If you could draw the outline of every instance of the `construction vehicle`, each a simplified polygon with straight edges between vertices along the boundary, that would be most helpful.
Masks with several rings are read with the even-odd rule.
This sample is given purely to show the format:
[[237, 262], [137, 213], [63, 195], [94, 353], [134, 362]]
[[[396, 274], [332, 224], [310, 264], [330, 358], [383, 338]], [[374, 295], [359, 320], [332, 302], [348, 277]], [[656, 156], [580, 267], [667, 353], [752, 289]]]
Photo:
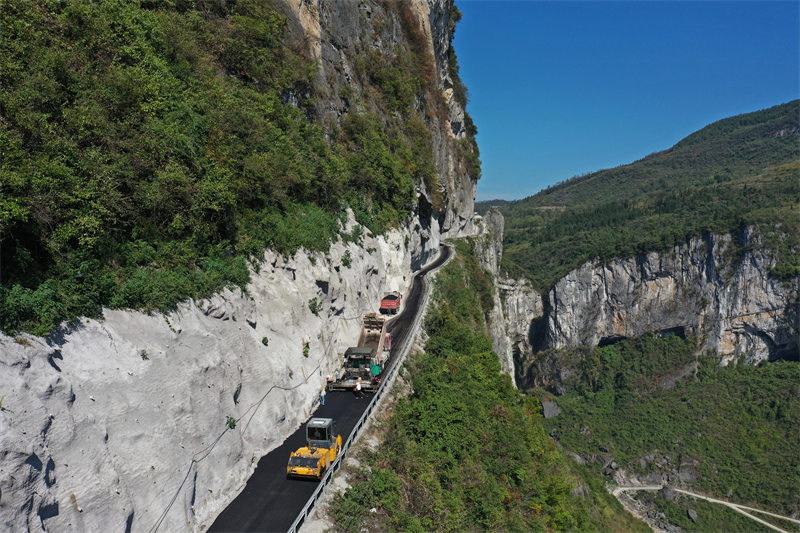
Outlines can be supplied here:
[[381, 300], [379, 310], [381, 314], [397, 314], [401, 301], [401, 294], [397, 291], [388, 294]]
[[357, 346], [348, 348], [344, 354], [343, 371], [337, 374], [336, 380], [329, 384], [328, 389], [333, 391], [354, 390], [357, 383], [361, 383], [361, 390], [368, 391], [377, 390], [383, 370], [391, 349], [391, 337], [386, 332], [386, 318], [375, 313], [371, 313], [364, 316], [362, 327]]
[[329, 467], [341, 453], [342, 445], [342, 438], [338, 433], [334, 438], [335, 430], [335, 421], [330, 418], [311, 418], [306, 425], [306, 445], [291, 453], [287, 467], [287, 477], [295, 477], [321, 479]]

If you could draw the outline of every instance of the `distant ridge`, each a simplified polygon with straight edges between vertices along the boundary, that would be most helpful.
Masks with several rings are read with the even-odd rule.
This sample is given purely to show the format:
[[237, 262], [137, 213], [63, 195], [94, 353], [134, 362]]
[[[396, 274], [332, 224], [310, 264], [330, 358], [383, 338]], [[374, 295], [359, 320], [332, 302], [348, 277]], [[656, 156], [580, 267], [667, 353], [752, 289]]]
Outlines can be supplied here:
[[[632, 163], [574, 178], [548, 188], [533, 196], [517, 201], [492, 200], [476, 204], [476, 210], [481, 213], [496, 205], [506, 217], [504, 267], [515, 274], [528, 276], [539, 289], [546, 290], [561, 276], [588, 260], [613, 258], [651, 250], [665, 249], [706, 231], [731, 232], [744, 225], [758, 224], [769, 234], [766, 245], [779, 250], [779, 263], [774, 274], [780, 277], [790, 277], [800, 273], [800, 261], [797, 255], [800, 211], [800, 99], [770, 108], [719, 120], [688, 136], [673, 146]], [[774, 232], [779, 225], [782, 237]]]

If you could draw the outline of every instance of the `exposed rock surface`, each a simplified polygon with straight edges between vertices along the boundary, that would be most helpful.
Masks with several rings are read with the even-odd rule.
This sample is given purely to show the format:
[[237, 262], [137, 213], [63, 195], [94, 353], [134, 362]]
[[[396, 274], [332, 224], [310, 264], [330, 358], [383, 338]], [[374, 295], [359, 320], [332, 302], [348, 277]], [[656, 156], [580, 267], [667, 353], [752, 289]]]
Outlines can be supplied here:
[[[557, 282], [544, 301], [527, 280], [508, 279], [500, 273], [504, 220], [497, 210], [489, 210], [477, 223], [480, 236], [476, 241], [476, 253], [483, 267], [493, 275], [496, 283], [495, 307], [491, 315], [491, 336], [504, 370], [510, 374], [516, 370], [516, 382], [521, 386], [546, 385], [557, 393], [564, 393], [560, 384], [568, 381], [577, 361], [567, 361], [557, 352], [541, 353], [546, 350], [602, 345], [623, 338], [653, 332], [696, 335], [702, 340], [699, 351], [711, 350], [722, 355], [724, 364], [739, 356], [750, 364], [769, 359], [798, 359], [800, 354], [800, 292], [798, 280], [782, 281], [769, 274], [775, 263], [774, 253], [762, 245], [762, 237], [750, 227], [732, 235], [705, 235], [664, 253], [653, 252], [602, 264], [586, 263]], [[659, 386], [670, 387], [681, 376], [695, 370], [691, 365]]]
[[491, 209], [482, 218], [476, 217], [479, 235], [476, 239], [476, 255], [482, 267], [490, 273], [495, 281], [494, 306], [489, 316], [490, 330], [494, 351], [498, 354], [503, 372], [514, 378], [516, 364], [520, 358], [531, 352], [529, 329], [534, 320], [542, 315], [543, 310], [541, 297], [532, 287], [528, 280], [511, 279], [501, 274], [500, 269], [504, 223], [504, 219], [499, 211]]
[[[445, 57], [452, 39], [450, 17], [452, 0], [415, 0], [408, 4], [417, 18], [399, 20], [404, 3], [344, 0], [285, 2], [294, 30], [320, 64], [317, 108], [306, 111], [325, 127], [335, 127], [344, 112], [371, 97], [356, 75], [354, 62], [361, 52], [377, 47], [386, 52], [409, 46], [403, 24], [416, 19], [438, 73], [438, 100], [415, 103], [432, 133], [439, 190], [430, 192], [423, 183], [417, 185], [418, 202], [407, 226], [379, 238], [367, 236], [360, 244], [338, 242], [325, 254], [300, 251], [290, 259], [267, 251], [245, 292], [226, 290], [201, 302], [187, 301], [169, 315], [106, 310], [101, 321], [83, 319], [48, 338], [0, 336], [0, 529], [14, 531], [150, 531], [155, 525], [168, 532], [201, 531], [234, 498], [262, 455], [277, 446], [309, 416], [326, 375], [338, 364], [339, 354], [357, 338], [362, 314], [375, 311], [380, 298], [387, 290], [405, 291], [412, 271], [434, 257], [441, 238], [471, 233], [476, 176], [469, 176], [459, 151], [464, 109], [454, 100]], [[321, 305], [316, 315], [309, 304], [313, 298]], [[287, 95], [287, 102], [299, 103], [298, 95]], [[303, 343], [310, 345], [309, 357], [303, 357]], [[238, 420], [234, 428], [228, 427], [228, 416]]]
[[561, 279], [549, 294], [545, 329], [534, 341], [534, 349], [562, 348], [584, 345], [598, 345], [615, 339], [639, 335], [653, 331], [671, 331], [682, 335], [697, 334], [704, 340], [700, 350], [711, 350], [726, 356], [725, 361], [741, 356], [749, 363], [778, 358], [798, 358], [798, 279], [786, 283], [771, 276], [770, 271], [775, 262], [773, 254], [762, 246], [760, 236], [750, 228], [735, 235], [707, 235], [703, 238], [695, 238], [667, 253], [649, 253], [600, 265], [588, 263]]
[[542, 402], [542, 413], [545, 418], [553, 418], [559, 415], [562, 411], [562, 410], [555, 401], [547, 400]]
[[[319, 94], [313, 112], [325, 127], [339, 126], [343, 116], [351, 111], [361, 112], [370, 107], [375, 108], [373, 91], [361, 80], [358, 65], [370, 51], [379, 50], [385, 57], [392, 57], [399, 51], [422, 45], [434, 64], [438, 94], [418, 95], [414, 102], [415, 111], [423, 117], [432, 134], [434, 157], [440, 191], [429, 191], [424, 184], [418, 184], [418, 191], [422, 197], [419, 206], [420, 230], [447, 233], [451, 236], [473, 234], [471, 225], [477, 181], [475, 175], [466, 180], [468, 169], [459, 154], [459, 142], [466, 136], [464, 107], [452, 96], [454, 83], [448, 69], [448, 52], [452, 44], [453, 23], [451, 19], [453, 0], [405, 0], [401, 2], [380, 2], [373, 0], [304, 0], [287, 2], [296, 23], [301, 27], [311, 55], [319, 63], [318, 78]], [[436, 192], [443, 194], [443, 202], [433, 201]]]
[[[510, 356], [513, 362], [513, 369], [519, 369], [523, 361], [532, 351], [531, 339], [532, 335], [532, 326], [543, 313], [543, 304], [541, 296], [532, 286], [528, 279], [515, 279], [500, 275], [497, 279], [497, 285], [502, 306], [505, 333], [509, 340], [510, 346]], [[519, 382], [519, 372], [515, 371], [515, 382]]]
[[[357, 338], [362, 314], [375, 311], [381, 295], [388, 290], [405, 290], [411, 271], [412, 253], [404, 245], [407, 230], [384, 237], [365, 239], [364, 248], [339, 242], [326, 255], [300, 252], [290, 259], [267, 252], [245, 293], [227, 290], [201, 302], [186, 301], [170, 316], [106, 310], [102, 321], [84, 320], [48, 339], [0, 336], [0, 385], [4, 408], [0, 415], [0, 524], [13, 531], [145, 531], [157, 523], [173, 495], [179, 496], [163, 521], [161, 531], [197, 530], [225, 506], [251, 473], [259, 457], [275, 447], [307, 418], [326, 376], [339, 364], [339, 354]], [[322, 305], [318, 317], [308, 306], [313, 297]], [[228, 416], [239, 420], [235, 429], [227, 429]], [[347, 250], [352, 254], [350, 267], [341, 262]], [[310, 343], [309, 357], [303, 357], [303, 342]]]

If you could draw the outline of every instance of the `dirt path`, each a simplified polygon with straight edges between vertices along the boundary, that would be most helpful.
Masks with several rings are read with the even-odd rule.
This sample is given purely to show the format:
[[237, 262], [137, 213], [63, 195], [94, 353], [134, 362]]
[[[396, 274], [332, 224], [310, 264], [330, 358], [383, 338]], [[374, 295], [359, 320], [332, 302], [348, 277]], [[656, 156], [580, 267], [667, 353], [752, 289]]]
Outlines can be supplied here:
[[[673, 488], [674, 491], [680, 493], [699, 499], [718, 504], [728, 507], [761, 524], [781, 533], [790, 533], [774, 525], [753, 515], [746, 511], [752, 511], [784, 520], [800, 525], [800, 520], [767, 511], [709, 497], [704, 495], [681, 489]], [[628, 510], [632, 512], [629, 505], [620, 498], [622, 493], [640, 491], [657, 491], [662, 489], [665, 485], [644, 485], [642, 486], [621, 486], [610, 489], [610, 491]], [[635, 514], [641, 518], [638, 513], [633, 513]]]

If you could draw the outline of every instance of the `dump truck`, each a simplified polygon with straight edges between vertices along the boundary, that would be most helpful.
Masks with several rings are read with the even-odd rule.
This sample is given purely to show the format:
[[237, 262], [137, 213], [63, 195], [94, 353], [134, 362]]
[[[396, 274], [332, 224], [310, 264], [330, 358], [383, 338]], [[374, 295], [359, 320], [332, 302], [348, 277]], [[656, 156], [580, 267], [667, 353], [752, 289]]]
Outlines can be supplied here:
[[341, 453], [342, 445], [341, 435], [335, 433], [335, 421], [331, 418], [311, 418], [306, 425], [306, 445], [291, 453], [287, 467], [287, 478], [295, 477], [321, 479], [329, 467]]
[[357, 346], [348, 348], [344, 353], [343, 369], [338, 374], [336, 380], [328, 385], [328, 390], [353, 390], [357, 383], [361, 383], [361, 390], [372, 391], [377, 390], [383, 370], [391, 349], [391, 337], [386, 332], [386, 318], [377, 314], [371, 313], [364, 316]]
[[397, 314], [401, 301], [401, 294], [398, 292], [393, 292], [388, 294], [381, 300], [379, 308], [380, 313], [385, 314]]

